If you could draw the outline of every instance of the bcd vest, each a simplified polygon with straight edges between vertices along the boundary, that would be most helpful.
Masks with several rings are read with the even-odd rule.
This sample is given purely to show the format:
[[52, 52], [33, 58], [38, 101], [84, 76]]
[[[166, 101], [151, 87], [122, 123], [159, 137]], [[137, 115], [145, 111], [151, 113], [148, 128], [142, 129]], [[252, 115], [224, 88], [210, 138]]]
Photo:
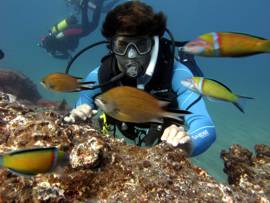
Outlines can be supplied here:
[[[160, 45], [157, 63], [152, 77], [148, 84], [146, 85], [144, 90], [148, 92], [158, 99], [161, 100], [169, 101], [170, 103], [168, 107], [174, 109], [179, 107], [176, 100], [176, 95], [173, 91], [171, 86], [172, 74], [173, 70], [174, 56], [172, 56], [171, 41], [162, 37], [160, 40]], [[109, 124], [116, 125], [123, 135], [128, 138], [133, 140], [138, 137], [138, 130], [136, 130], [136, 127], [143, 128], [149, 128], [148, 133], [144, 137], [138, 144], [139, 145], [143, 144], [146, 146], [152, 146], [154, 142], [160, 141], [160, 138], [165, 128], [174, 123], [171, 119], [164, 119], [164, 123], [162, 125], [153, 123], [133, 124], [135, 123], [124, 123], [113, 118], [107, 115], [107, 121]], [[99, 84], [104, 83], [108, 81], [112, 78], [120, 73], [118, 68], [116, 58], [112, 53], [102, 58], [98, 74]], [[196, 64], [192, 55], [186, 54], [180, 52], [179, 57], [179, 61], [188, 67], [192, 71], [194, 75], [198, 75], [202, 73]], [[124, 78], [119, 81], [113, 82], [106, 86], [101, 88], [102, 92], [103, 92], [114, 87], [124, 85], [137, 87], [136, 79]]]

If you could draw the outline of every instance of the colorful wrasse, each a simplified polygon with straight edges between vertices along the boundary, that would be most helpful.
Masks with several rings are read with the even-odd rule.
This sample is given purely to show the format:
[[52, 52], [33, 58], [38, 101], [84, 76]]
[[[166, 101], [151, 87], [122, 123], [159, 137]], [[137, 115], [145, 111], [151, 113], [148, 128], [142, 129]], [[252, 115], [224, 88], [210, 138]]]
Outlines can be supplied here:
[[204, 34], [200, 36], [196, 39], [189, 42], [185, 45], [182, 48], [184, 52], [192, 54], [201, 56], [218, 57], [238, 57], [270, 52], [270, 40], [265, 39], [260, 37], [250, 35], [242, 33], [224, 32], [212, 32], [210, 33]]
[[29, 176], [36, 175], [40, 173], [46, 173], [50, 172], [55, 169], [58, 165], [58, 164], [63, 163], [67, 161], [67, 157], [63, 151], [58, 150], [58, 148], [54, 147], [48, 147], [46, 148], [41, 148], [25, 149], [12, 152], [5, 154], [0, 156], [0, 166], [6, 168], [12, 172], [19, 175]]
[[223, 84], [218, 81], [201, 77], [193, 77], [188, 79], [181, 81], [182, 85], [191, 90], [202, 95], [213, 99], [225, 101], [233, 103], [240, 111], [244, 113], [244, 108], [240, 105], [243, 104], [243, 101], [249, 99], [254, 99], [250, 97], [241, 96], [237, 95], [234, 93], [227, 87]]
[[51, 73], [53, 74], [49, 74], [42, 79], [41, 84], [45, 87], [51, 90], [59, 92], [74, 92], [83, 90], [87, 90], [92, 89], [86, 85], [95, 83], [90, 81], [88, 82], [80, 82], [80, 81], [82, 78], [77, 77], [62, 73]]
[[143, 91], [136, 88], [125, 86], [113, 88], [100, 95], [95, 98], [95, 104], [99, 107], [106, 113], [110, 116], [120, 121], [127, 122], [137, 123], [154, 122], [161, 123], [163, 122], [162, 118], [166, 117], [167, 118], [171, 118], [178, 121], [183, 121], [180, 117], [191, 113], [183, 110], [174, 110], [174, 112], [170, 112], [165, 110], [161, 107], [168, 105], [168, 102], [158, 100], [148, 93]]

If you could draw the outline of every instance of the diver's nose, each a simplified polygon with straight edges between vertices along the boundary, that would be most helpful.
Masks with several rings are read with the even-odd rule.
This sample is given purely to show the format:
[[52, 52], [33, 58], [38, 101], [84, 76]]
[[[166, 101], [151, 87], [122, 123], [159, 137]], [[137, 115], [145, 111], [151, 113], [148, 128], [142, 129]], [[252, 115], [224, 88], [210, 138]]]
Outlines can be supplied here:
[[136, 49], [131, 46], [128, 51], [128, 58], [132, 59], [137, 57], [138, 55], [137, 51], [135, 50]]

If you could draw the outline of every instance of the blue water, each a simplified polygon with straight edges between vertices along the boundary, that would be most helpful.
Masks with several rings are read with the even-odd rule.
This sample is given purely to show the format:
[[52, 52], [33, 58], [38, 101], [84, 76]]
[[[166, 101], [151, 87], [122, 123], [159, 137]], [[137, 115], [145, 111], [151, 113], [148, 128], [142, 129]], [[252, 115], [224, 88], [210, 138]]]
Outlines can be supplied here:
[[[223, 163], [219, 157], [221, 149], [228, 149], [230, 145], [236, 143], [253, 150], [254, 144], [259, 143], [270, 144], [270, 128], [269, 121], [270, 109], [269, 105], [270, 95], [270, 82], [269, 78], [270, 68], [270, 54], [263, 54], [244, 58], [207, 58], [197, 57], [197, 62], [207, 77], [214, 78], [226, 84], [237, 94], [255, 97], [256, 99], [247, 103], [245, 114], [240, 113], [232, 104], [211, 102], [206, 101], [209, 112], [216, 125], [217, 131], [217, 140], [207, 152], [193, 159], [193, 162], [206, 169], [219, 180], [225, 181], [225, 176], [222, 171]], [[37, 85], [39, 90], [44, 97], [57, 100], [64, 98], [68, 99], [69, 103], [75, 103], [78, 93], [66, 94], [54, 93], [44, 89], [39, 83], [40, 79], [45, 75], [52, 72], [63, 72], [67, 62], [50, 57], [47, 53], [36, 45], [41, 36], [45, 35], [52, 25], [72, 13], [72, 9], [66, 7], [63, 0], [48, 0], [44, 1], [30, 0], [26, 1], [15, 0], [11, 1], [1, 1], [0, 6], [0, 49], [4, 50], [6, 54], [5, 60], [0, 61], [0, 68], [9, 68], [21, 71], [32, 79]], [[270, 39], [270, 28], [269, 24], [270, 14], [269, 10], [270, 6], [269, 0], [237, 0], [218, 1], [210, 0], [191, 0], [187, 1], [171, 0], [150, 0], [146, 2], [150, 4], [158, 11], [163, 10], [168, 18], [168, 27], [174, 35], [177, 40], [187, 40], [192, 39], [203, 33], [215, 31], [230, 31], [248, 33]], [[72, 66], [71, 74], [79, 76], [83, 76], [99, 64], [100, 59], [105, 52], [104, 48], [100, 47], [86, 53]], [[80, 46], [77, 51], [89, 44], [102, 39], [99, 27], [95, 32], [80, 41]], [[104, 18], [103, 14], [100, 25]]]

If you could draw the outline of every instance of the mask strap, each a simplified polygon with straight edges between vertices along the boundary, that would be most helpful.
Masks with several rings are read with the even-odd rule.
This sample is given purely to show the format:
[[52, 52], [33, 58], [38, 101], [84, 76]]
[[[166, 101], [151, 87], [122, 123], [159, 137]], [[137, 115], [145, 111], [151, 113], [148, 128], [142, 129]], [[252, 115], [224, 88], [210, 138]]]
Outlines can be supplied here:
[[153, 48], [151, 54], [151, 58], [148, 66], [146, 70], [145, 74], [137, 79], [137, 88], [140, 89], [144, 89], [146, 84], [150, 81], [154, 72], [157, 61], [159, 49], [159, 38], [158, 36], [154, 36], [154, 43]]

